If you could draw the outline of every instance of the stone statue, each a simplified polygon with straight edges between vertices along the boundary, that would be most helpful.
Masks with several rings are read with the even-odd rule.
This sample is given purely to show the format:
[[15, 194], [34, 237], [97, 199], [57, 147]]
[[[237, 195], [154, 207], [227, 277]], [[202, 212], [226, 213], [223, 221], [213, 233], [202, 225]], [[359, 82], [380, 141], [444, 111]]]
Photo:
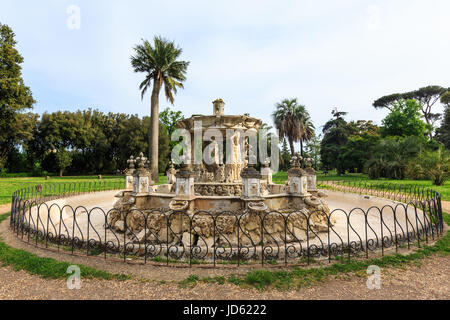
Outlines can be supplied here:
[[174, 162], [170, 161], [170, 166], [166, 173], [167, 177], [166, 182], [168, 184], [172, 184], [176, 183], [176, 179], [175, 175], [177, 171], [174, 167], [173, 163]]
[[231, 140], [233, 144], [233, 150], [232, 148], [233, 154], [232, 153], [231, 180], [233, 181], [239, 181], [240, 179], [240, 175], [242, 163], [241, 154], [240, 137], [240, 133], [238, 130], [231, 138]]

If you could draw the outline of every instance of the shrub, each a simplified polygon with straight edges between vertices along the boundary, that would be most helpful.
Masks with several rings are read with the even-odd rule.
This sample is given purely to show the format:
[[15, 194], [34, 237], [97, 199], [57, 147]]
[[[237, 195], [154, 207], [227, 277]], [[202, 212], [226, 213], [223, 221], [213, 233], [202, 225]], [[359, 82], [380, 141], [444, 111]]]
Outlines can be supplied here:
[[418, 158], [418, 162], [427, 176], [431, 179], [433, 184], [438, 186], [443, 185], [449, 174], [450, 164], [450, 155], [448, 151], [442, 148], [441, 148], [436, 151], [431, 151], [423, 152]]

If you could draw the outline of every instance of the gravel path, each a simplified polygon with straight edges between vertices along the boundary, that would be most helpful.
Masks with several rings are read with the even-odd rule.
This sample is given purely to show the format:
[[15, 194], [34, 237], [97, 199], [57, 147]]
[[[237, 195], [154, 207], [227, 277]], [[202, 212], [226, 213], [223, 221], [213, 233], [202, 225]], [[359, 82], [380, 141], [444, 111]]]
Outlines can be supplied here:
[[450, 214], [450, 201], [447, 201], [441, 200], [442, 208], [443, 211]]
[[162, 299], [186, 299], [193, 300], [202, 299], [328, 299], [450, 299], [450, 257], [436, 256], [432, 259], [428, 259], [420, 266], [409, 266], [403, 269], [382, 269], [381, 290], [369, 290], [366, 286], [366, 277], [351, 276], [347, 279], [334, 279], [319, 285], [294, 291], [276, 291], [260, 292], [256, 290], [245, 289], [229, 284], [220, 285], [200, 283], [192, 288], [184, 289], [173, 283], [162, 284], [152, 281], [147, 282], [140, 280], [117, 281], [95, 280], [88, 279], [82, 280], [81, 289], [68, 290], [65, 280], [50, 280], [31, 275], [23, 271], [17, 272], [8, 267], [0, 268], [0, 299]]
[[[185, 279], [189, 273], [198, 273], [203, 276], [229, 273], [230, 269], [219, 271], [208, 269], [204, 270], [198, 269], [175, 268], [169, 269], [165, 267], [149, 266], [143, 266], [146, 275], [153, 274], [154, 278], [160, 278], [162, 274], [167, 281], [163, 284], [157, 281], [137, 279], [122, 281], [111, 281], [92, 279], [82, 279], [81, 289], [67, 290], [66, 280], [44, 279], [38, 276], [31, 275], [24, 271], [15, 271], [9, 267], [0, 267], [0, 299], [153, 299], [186, 299], [193, 300], [218, 299], [353, 299], [450, 299], [450, 256], [437, 256], [424, 260], [421, 265], [409, 265], [403, 268], [394, 269], [390, 268], [382, 269], [380, 290], [369, 290], [366, 286], [366, 277], [349, 276], [345, 275], [311, 287], [293, 291], [261, 291], [246, 289], [230, 284], [219, 285], [215, 284], [199, 283], [192, 288], [184, 289], [172, 280]], [[99, 267], [101, 265], [110, 272], [114, 272], [115, 268], [127, 266], [121, 262], [105, 264], [102, 259], [89, 259], [85, 257], [74, 257], [65, 254], [63, 260], [70, 260], [75, 263], [80, 263], [89, 260], [87, 264]], [[21, 247], [42, 256], [50, 256], [56, 253], [41, 250], [25, 244], [13, 237], [8, 237], [9, 242], [15, 240], [15, 247]], [[6, 222], [0, 226], [2, 237], [8, 236]], [[0, 207], [0, 213], [8, 211], [8, 205]], [[248, 272], [243, 267], [239, 272]], [[137, 270], [136, 265], [129, 270]]]

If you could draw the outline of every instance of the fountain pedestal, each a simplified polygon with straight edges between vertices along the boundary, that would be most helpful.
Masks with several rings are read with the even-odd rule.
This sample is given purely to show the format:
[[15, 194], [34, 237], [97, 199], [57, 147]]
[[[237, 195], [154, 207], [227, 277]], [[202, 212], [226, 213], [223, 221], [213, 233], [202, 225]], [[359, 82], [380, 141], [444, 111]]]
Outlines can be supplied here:
[[287, 192], [293, 196], [307, 197], [312, 195], [308, 193], [307, 184], [307, 177], [305, 171], [301, 167], [301, 156], [294, 156], [291, 161], [291, 168], [286, 172], [288, 173]]
[[193, 200], [195, 199], [194, 180], [194, 173], [191, 168], [191, 166], [183, 163], [181, 169], [175, 174], [176, 180], [176, 185], [175, 196], [169, 204], [169, 208], [173, 210], [185, 210], [192, 211], [194, 208], [194, 204]]

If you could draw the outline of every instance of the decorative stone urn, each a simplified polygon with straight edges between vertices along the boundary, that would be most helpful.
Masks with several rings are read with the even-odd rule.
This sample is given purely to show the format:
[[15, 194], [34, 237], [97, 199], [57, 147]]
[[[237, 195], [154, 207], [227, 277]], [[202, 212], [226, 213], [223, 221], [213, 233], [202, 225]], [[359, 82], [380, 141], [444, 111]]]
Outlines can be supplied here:
[[133, 176], [135, 169], [135, 165], [136, 161], [132, 155], [131, 155], [127, 162], [129, 165], [129, 167], [126, 173], [125, 178], [125, 189], [130, 190], [133, 188]]
[[287, 192], [292, 195], [297, 196], [305, 197], [311, 195], [307, 191], [307, 177], [305, 171], [301, 167], [301, 163], [302, 157], [298, 155], [292, 157], [291, 163], [291, 167], [288, 171]]

